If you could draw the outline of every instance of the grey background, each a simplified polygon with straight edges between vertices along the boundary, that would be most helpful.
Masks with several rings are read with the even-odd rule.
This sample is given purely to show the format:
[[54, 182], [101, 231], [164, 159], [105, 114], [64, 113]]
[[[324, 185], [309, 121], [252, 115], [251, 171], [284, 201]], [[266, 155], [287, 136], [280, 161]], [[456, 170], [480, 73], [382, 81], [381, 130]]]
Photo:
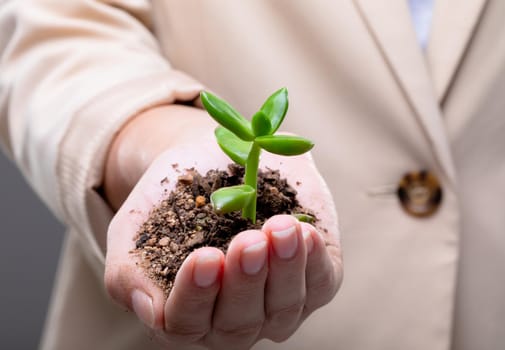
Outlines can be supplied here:
[[1, 233], [0, 274], [1, 278], [0, 289], [0, 349], [18, 350], [25, 350], [36, 349], [39, 342], [51, 292], [64, 231], [63, 226], [56, 220], [45, 206], [32, 191], [14, 165], [0, 152], [0, 211]]

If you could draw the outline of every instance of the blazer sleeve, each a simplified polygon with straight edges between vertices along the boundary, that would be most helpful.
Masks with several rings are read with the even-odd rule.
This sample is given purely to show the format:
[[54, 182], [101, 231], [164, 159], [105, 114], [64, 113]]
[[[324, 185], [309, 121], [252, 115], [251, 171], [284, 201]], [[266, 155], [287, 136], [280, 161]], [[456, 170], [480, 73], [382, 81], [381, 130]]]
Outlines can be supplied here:
[[196, 99], [202, 86], [184, 74], [173, 69], [162, 54], [151, 25], [151, 6], [149, 0], [70, 0], [33, 0], [19, 1], [0, 1], [0, 142], [6, 152], [16, 163], [33, 188], [59, 219], [77, 231], [95, 260], [103, 265], [105, 244], [105, 231], [112, 214], [96, 190], [102, 182], [103, 167], [108, 148], [115, 134], [128, 119], [143, 110], [156, 105]]

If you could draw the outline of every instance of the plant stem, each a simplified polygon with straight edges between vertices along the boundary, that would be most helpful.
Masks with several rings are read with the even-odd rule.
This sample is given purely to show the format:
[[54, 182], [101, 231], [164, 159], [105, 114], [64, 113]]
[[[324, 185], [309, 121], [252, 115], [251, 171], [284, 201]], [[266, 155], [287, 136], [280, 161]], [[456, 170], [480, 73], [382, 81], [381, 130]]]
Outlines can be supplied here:
[[[261, 151], [261, 147], [254, 142], [251, 149], [246, 162], [245, 168], [245, 172], [244, 183], [252, 187], [257, 192], [257, 177], [259, 165], [259, 160]], [[242, 213], [242, 217], [250, 219], [254, 224], [256, 221], [256, 210], [257, 194], [256, 192], [254, 200], [251, 201], [250, 204], [243, 208]]]

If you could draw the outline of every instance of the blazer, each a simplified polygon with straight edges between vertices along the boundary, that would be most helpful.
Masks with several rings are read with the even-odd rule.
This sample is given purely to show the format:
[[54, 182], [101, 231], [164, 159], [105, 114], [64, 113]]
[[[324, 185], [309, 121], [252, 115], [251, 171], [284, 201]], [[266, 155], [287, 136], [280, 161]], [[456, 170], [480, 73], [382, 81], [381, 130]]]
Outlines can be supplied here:
[[[2, 147], [17, 164], [36, 191], [68, 229], [41, 349], [156, 349], [137, 319], [111, 302], [103, 287], [105, 232], [113, 214], [100, 194], [105, 155], [114, 136], [135, 113], [157, 105], [193, 101], [204, 86], [223, 96], [249, 117], [267, 96], [281, 86], [288, 86], [291, 104], [285, 128], [315, 140], [314, 157], [333, 194], [339, 215], [345, 259], [344, 285], [331, 303], [314, 313], [290, 339], [281, 345], [262, 340], [254, 349], [453, 350], [505, 348], [505, 128], [505, 2], [500, 0], [436, 1], [429, 45], [424, 53], [418, 45], [406, 1], [344, 0], [211, 1], [127, 0], [30, 0], [1, 2], [0, 11], [0, 130]], [[435, 214], [422, 218], [412, 216], [401, 207], [397, 187], [405, 173], [425, 169], [440, 181], [443, 198]]]

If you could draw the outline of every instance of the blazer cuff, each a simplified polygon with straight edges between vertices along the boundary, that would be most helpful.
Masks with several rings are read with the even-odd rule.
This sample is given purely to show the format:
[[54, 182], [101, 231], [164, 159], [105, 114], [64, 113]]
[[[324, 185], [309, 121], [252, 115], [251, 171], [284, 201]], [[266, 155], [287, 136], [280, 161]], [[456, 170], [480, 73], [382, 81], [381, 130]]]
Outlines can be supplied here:
[[66, 222], [79, 233], [94, 266], [99, 272], [103, 273], [105, 257], [107, 227], [113, 215], [112, 210], [96, 190], [102, 184], [105, 163], [108, 150], [116, 134], [128, 120], [142, 111], [158, 105], [171, 104], [180, 101], [191, 101], [197, 98], [203, 86], [178, 70], [169, 71], [129, 81], [115, 86], [97, 96], [76, 113], [59, 145], [59, 156], [56, 161], [57, 182], [61, 207]]

